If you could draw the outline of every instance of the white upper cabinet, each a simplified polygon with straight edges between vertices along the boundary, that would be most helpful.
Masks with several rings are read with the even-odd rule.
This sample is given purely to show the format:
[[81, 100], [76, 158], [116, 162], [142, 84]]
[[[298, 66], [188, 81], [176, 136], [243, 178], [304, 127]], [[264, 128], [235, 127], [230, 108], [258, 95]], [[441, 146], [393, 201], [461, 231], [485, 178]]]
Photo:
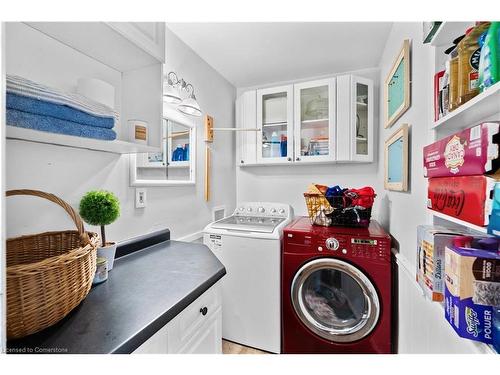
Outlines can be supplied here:
[[306, 163], [351, 162], [373, 162], [374, 133], [373, 114], [374, 109], [373, 82], [369, 79], [348, 75], [343, 75], [331, 78], [305, 82], [284, 86], [246, 91], [236, 100], [236, 121], [239, 128], [259, 128], [258, 132], [242, 131], [237, 135], [237, 164], [241, 166], [250, 165], [271, 165], [285, 163], [293, 164]]
[[272, 163], [287, 163], [292, 161], [294, 156], [293, 147], [294, 127], [293, 118], [293, 85], [288, 85], [279, 87], [257, 90], [257, 128], [261, 129], [257, 134], [257, 162], [261, 164]]
[[[245, 129], [255, 128], [257, 123], [257, 111], [256, 107], [257, 103], [257, 94], [255, 89], [244, 93], [236, 99], [236, 128]], [[257, 143], [257, 133], [254, 131], [239, 131], [235, 133], [237, 138], [236, 163], [238, 165], [249, 165], [256, 163]]]
[[373, 116], [374, 105], [373, 90], [373, 82], [369, 79], [358, 77], [351, 75], [337, 76], [337, 108], [338, 138], [337, 161], [344, 162], [373, 162], [374, 133]]
[[302, 83], [294, 85], [294, 140], [295, 162], [308, 161], [335, 161], [335, 141], [336, 137], [335, 130], [335, 79], [324, 79], [315, 81]]

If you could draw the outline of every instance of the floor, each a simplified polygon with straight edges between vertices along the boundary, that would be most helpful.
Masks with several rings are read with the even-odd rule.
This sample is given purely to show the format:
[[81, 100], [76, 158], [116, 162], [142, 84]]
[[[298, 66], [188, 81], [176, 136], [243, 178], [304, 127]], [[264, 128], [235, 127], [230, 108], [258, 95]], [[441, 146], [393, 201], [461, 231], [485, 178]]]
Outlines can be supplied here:
[[237, 344], [230, 341], [223, 340], [222, 345], [222, 350], [223, 354], [268, 354], [270, 353], [253, 348]]

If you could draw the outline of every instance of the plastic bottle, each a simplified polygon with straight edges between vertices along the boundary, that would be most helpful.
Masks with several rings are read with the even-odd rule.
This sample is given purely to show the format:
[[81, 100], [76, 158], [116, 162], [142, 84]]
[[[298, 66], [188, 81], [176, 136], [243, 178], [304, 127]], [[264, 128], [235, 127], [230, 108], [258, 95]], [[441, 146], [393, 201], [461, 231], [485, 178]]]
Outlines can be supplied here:
[[466, 36], [464, 35], [457, 37], [453, 42], [453, 46], [444, 52], [450, 56], [449, 62], [448, 95], [448, 111], [450, 112], [454, 110], [458, 107], [458, 55], [457, 46], [460, 41]]
[[181, 144], [178, 144], [176, 148], [173, 152], [172, 159], [172, 161], [183, 161], [183, 156], [184, 152], [183, 148]]
[[500, 81], [500, 22], [492, 22], [484, 39], [483, 47], [481, 50], [479, 68], [479, 86], [480, 92]]
[[459, 83], [458, 92], [459, 97], [458, 100], [460, 105], [462, 105], [474, 97], [479, 93], [479, 75], [478, 71], [481, 51], [478, 40], [481, 34], [490, 27], [490, 22], [480, 22], [475, 27], [471, 28], [466, 31], [466, 36], [462, 39], [458, 45], [458, 79]]
[[452, 111], [459, 107], [458, 94], [458, 88], [459, 84], [458, 79], [458, 54], [453, 57], [453, 53], [450, 60], [450, 64], [449, 72], [450, 70], [449, 85], [449, 104], [448, 109], [450, 113]]
[[280, 157], [281, 155], [280, 139], [279, 138], [277, 132], [273, 132], [271, 136], [271, 145], [270, 156], [273, 157]]

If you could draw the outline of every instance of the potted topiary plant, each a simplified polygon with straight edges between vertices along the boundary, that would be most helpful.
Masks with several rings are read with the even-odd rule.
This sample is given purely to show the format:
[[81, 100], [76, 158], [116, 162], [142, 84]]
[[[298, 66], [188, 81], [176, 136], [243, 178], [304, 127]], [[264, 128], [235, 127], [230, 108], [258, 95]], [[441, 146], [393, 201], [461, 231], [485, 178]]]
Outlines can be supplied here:
[[108, 263], [108, 271], [113, 268], [114, 259], [116, 251], [116, 242], [110, 242], [106, 241], [105, 226], [111, 224], [119, 217], [120, 211], [120, 206], [119, 201], [113, 193], [100, 190], [102, 191], [89, 191], [81, 198], [79, 210], [80, 215], [85, 222], [91, 225], [99, 225], [101, 229], [101, 246], [98, 247], [97, 256], [106, 258]]

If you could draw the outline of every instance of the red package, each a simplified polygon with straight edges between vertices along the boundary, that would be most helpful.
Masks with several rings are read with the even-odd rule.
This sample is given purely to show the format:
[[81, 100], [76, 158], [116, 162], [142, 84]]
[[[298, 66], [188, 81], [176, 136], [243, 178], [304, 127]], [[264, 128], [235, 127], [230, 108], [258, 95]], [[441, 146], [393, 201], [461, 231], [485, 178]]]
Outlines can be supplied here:
[[495, 179], [487, 176], [462, 176], [455, 177], [430, 178], [428, 188], [428, 208], [473, 224], [480, 226], [488, 225], [492, 204], [491, 192], [494, 188], [495, 183]]
[[424, 169], [424, 177], [437, 177], [479, 175], [496, 171], [500, 165], [498, 145], [500, 138], [498, 122], [486, 122], [479, 125], [464, 130], [444, 138], [434, 143], [424, 147], [423, 153]]
[[435, 74], [434, 79], [434, 121], [438, 121], [443, 114], [442, 112], [441, 99], [441, 93], [440, 86], [441, 88], [440, 82], [445, 72], [446, 71], [442, 70]]

